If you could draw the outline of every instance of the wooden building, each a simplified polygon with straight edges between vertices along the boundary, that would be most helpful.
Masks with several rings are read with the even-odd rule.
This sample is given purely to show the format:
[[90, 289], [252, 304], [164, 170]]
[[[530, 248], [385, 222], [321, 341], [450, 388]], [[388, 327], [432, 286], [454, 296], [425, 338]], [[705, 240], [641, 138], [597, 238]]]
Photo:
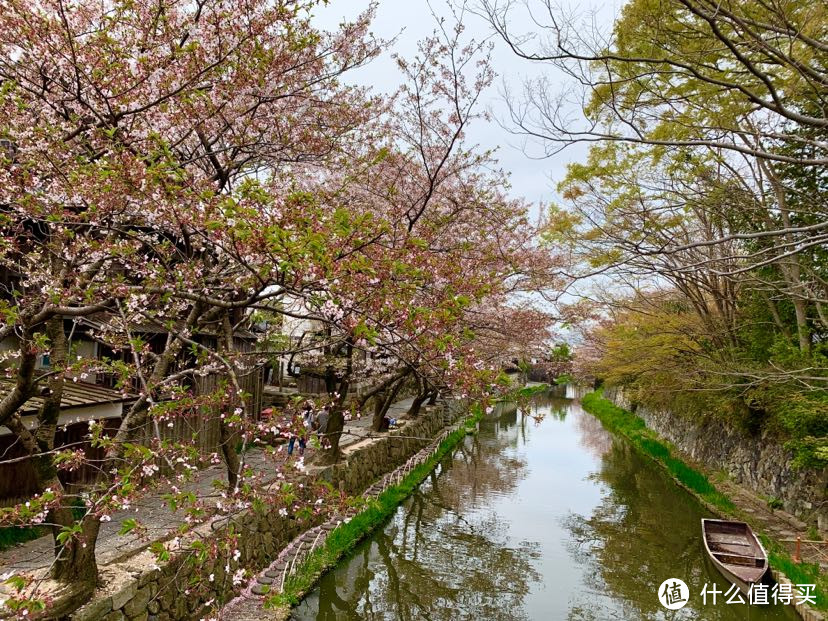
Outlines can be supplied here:
[[[86, 438], [89, 433], [89, 421], [102, 421], [106, 429], [115, 430], [120, 423], [124, 406], [134, 398], [119, 391], [84, 382], [66, 382], [61, 401], [61, 411], [56, 439], [56, 446], [81, 445], [92, 462], [103, 457], [101, 451], [90, 446]], [[10, 461], [25, 455], [16, 438], [5, 426], [0, 427], [0, 505], [9, 505], [36, 492], [34, 473], [30, 461]], [[65, 471], [60, 474], [62, 482], [69, 487], [90, 483], [96, 479], [97, 471], [92, 466], [86, 466], [74, 471]], [[36, 397], [29, 400], [20, 411], [25, 424], [32, 428], [36, 423], [35, 418], [42, 404], [42, 398]], [[0, 379], [0, 399], [10, 392], [14, 385], [10, 380]]]

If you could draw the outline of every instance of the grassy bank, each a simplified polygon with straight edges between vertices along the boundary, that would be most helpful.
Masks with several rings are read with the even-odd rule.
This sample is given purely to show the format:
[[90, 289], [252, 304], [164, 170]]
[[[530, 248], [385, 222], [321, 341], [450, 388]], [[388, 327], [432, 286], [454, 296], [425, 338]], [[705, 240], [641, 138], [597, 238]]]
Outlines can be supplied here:
[[[584, 409], [599, 419], [607, 429], [626, 438], [638, 449], [664, 468], [680, 485], [692, 493], [713, 511], [722, 516], [743, 519], [734, 503], [717, 489], [703, 473], [689, 466], [672, 454], [672, 449], [636, 415], [615, 405], [605, 398], [600, 390], [588, 394], [580, 400]], [[795, 584], [817, 584], [816, 608], [828, 611], [828, 576], [820, 574], [818, 565], [804, 563], [800, 564], [794, 563], [787, 551], [781, 544], [766, 536], [761, 536], [769, 556], [769, 562], [774, 569], [783, 573]]]
[[365, 509], [346, 523], [339, 526], [329, 534], [323, 546], [313, 552], [292, 575], [286, 580], [283, 593], [270, 597], [267, 602], [268, 607], [286, 608], [298, 604], [304, 595], [308, 593], [324, 573], [332, 568], [362, 540], [383, 524], [393, 513], [399, 504], [405, 500], [436, 466], [441, 459], [458, 445], [467, 434], [473, 432], [482, 415], [482, 408], [474, 405], [471, 416], [458, 429], [451, 433], [442, 441], [434, 454], [427, 460], [412, 470], [399, 484], [389, 487], [375, 500], [369, 502]]
[[515, 391], [505, 398], [503, 400], [527, 399], [539, 394], [544, 393], [550, 390], [551, 386], [545, 383], [540, 383], [529, 386], [525, 386]]
[[604, 399], [600, 390], [584, 396], [581, 401], [583, 407], [601, 421], [610, 431], [624, 436], [641, 451], [652, 458], [666, 469], [676, 481], [720, 512], [732, 513], [736, 507], [731, 500], [719, 492], [704, 474], [686, 464], [673, 456], [670, 447], [662, 441], [656, 433], [648, 428], [641, 418], [619, 407]]

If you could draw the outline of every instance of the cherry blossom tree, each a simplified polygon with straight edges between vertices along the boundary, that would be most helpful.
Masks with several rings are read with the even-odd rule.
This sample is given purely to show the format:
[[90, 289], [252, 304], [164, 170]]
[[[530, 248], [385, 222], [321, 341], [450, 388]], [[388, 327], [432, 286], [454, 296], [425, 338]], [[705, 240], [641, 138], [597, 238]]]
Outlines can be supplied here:
[[[332, 33], [318, 31], [309, 21], [315, 0], [161, 2], [8, 1], [0, 18], [0, 218], [3, 280], [0, 338], [13, 347], [2, 355], [13, 388], [0, 399], [0, 424], [11, 430], [36, 470], [38, 493], [25, 503], [0, 511], [0, 526], [37, 525], [50, 527], [56, 551], [49, 573], [63, 588], [50, 596], [49, 616], [68, 614], [89, 597], [97, 581], [96, 543], [101, 523], [143, 494], [165, 488], [171, 505], [186, 514], [186, 526], [257, 503], [313, 516], [325, 506], [302, 507], [294, 491], [271, 493], [248, 460], [249, 448], [268, 443], [275, 429], [257, 419], [242, 379], [271, 356], [318, 354], [332, 401], [329, 459], [336, 459], [346, 413], [366, 405], [347, 397], [356, 378], [376, 376], [385, 405], [403, 380], [417, 384], [420, 402], [443, 390], [471, 396], [489, 393], [505, 357], [537, 347], [546, 337], [550, 318], [513, 296], [554, 285], [560, 260], [536, 246], [524, 203], [508, 199], [506, 177], [492, 170], [492, 156], [465, 144], [466, 125], [482, 116], [477, 101], [493, 78], [485, 43], [463, 43], [462, 13], [455, 28], [442, 24], [415, 59], [398, 61], [408, 83], [395, 98], [383, 100], [342, 84], [341, 75], [373, 59], [383, 46], [367, 33], [373, 9]], [[91, 460], [83, 447], [56, 445], [65, 384], [91, 373], [109, 373], [120, 390], [135, 396], [114, 431], [93, 420], [88, 441], [103, 457]], [[325, 336], [311, 347], [264, 334], [253, 347], [239, 348], [235, 334], [252, 326], [255, 312], [276, 318], [270, 329], [278, 331], [287, 298], [303, 300], [299, 315], [325, 325]], [[170, 438], [164, 431], [195, 415], [213, 417], [220, 427], [219, 453], [201, 453], [187, 437]], [[197, 469], [223, 462], [228, 476], [217, 507], [188, 492], [185, 484]], [[77, 325], [112, 354], [101, 360], [78, 359], [72, 345]], [[99, 472], [95, 485], [80, 492], [63, 485], [59, 472], [83, 466]], [[12, 604], [22, 611], [37, 612], [41, 575]], [[210, 551], [236, 562], [236, 542], [210, 542]], [[42, 403], [33, 424], [23, 416], [24, 407], [38, 397]], [[221, 376], [210, 391], [192, 390], [200, 378]], [[141, 528], [140, 519], [121, 525], [124, 532]], [[37, 368], [40, 355], [49, 355], [49, 369]]]
[[[171, 416], [170, 398], [186, 409], [204, 405], [180, 398], [183, 379], [219, 370], [230, 377], [225, 394], [241, 417], [247, 414], [237, 378], [241, 361], [225, 337], [213, 349], [200, 345], [193, 335], [208, 329], [225, 336], [233, 316], [279, 295], [302, 280], [304, 249], [310, 236], [290, 232], [303, 222], [292, 217], [303, 205], [287, 174], [274, 175], [295, 163], [323, 162], [351, 132], [372, 116], [371, 101], [356, 90], [339, 86], [337, 76], [373, 58], [380, 45], [366, 34], [370, 11], [332, 34], [312, 29], [308, 12], [316, 2], [163, 2], [67, 3], [57, 0], [40, 3], [7, 2], [0, 18], [0, 102], [4, 150], [0, 168], [5, 289], [0, 338], [14, 341], [16, 363], [7, 367], [15, 387], [0, 400], [0, 422], [14, 433], [36, 467], [39, 491], [36, 501], [3, 514], [3, 522], [51, 524], [57, 550], [51, 576], [67, 584], [67, 598], [52, 612], [71, 609], [88, 596], [96, 581], [95, 542], [101, 519], [124, 502], [115, 490], [128, 490], [135, 472], [159, 459], [158, 410]], [[112, 439], [96, 432], [94, 440], [107, 450], [105, 462], [96, 465], [104, 477], [81, 520], [75, 520], [57, 471], [75, 458], [54, 445], [64, 383], [91, 363], [71, 359], [64, 320], [94, 319], [94, 336], [113, 350], [130, 352], [124, 360], [107, 363], [125, 391], [135, 385], [138, 394]], [[221, 432], [231, 485], [237, 484], [241, 467], [230, 442], [232, 418], [224, 418]], [[167, 333], [160, 351], [152, 351], [135, 327], [148, 324]], [[44, 396], [34, 429], [24, 424], [20, 409], [35, 396]], [[154, 451], [137, 450], [134, 443], [148, 425], [156, 427]], [[36, 371], [37, 356], [50, 355], [50, 373]], [[288, 259], [272, 263], [265, 260], [280, 250]], [[179, 364], [186, 350], [192, 350], [188, 365]]]
[[[551, 317], [537, 310], [510, 308], [508, 294], [554, 287], [561, 261], [534, 243], [536, 232], [527, 219], [527, 205], [507, 198], [507, 178], [496, 169], [491, 154], [465, 144], [467, 125], [486, 116], [477, 108], [481, 94], [490, 84], [493, 76], [486, 43], [464, 40], [462, 12], [452, 28], [443, 23], [433, 36], [421, 43], [417, 57], [398, 61], [406, 81], [385, 121], [386, 143], [362, 160], [370, 163], [363, 175], [351, 175], [344, 183], [337, 178], [330, 209], [335, 210], [344, 201], [363, 213], [356, 221], [374, 223], [374, 232], [365, 236], [359, 253], [348, 260], [335, 262], [323, 288], [307, 300], [319, 310], [315, 318], [329, 326], [328, 359], [307, 361], [324, 370], [330, 395], [335, 404], [327, 430], [332, 446], [328, 458], [338, 459], [338, 443], [346, 415], [346, 400], [355, 377], [374, 372], [384, 379], [355, 402], [357, 410], [374, 397], [373, 428], [378, 431], [384, 414], [405, 383], [413, 384], [417, 393], [411, 413], [415, 415], [422, 403], [440, 390], [467, 394], [491, 384], [502, 364], [518, 343], [523, 347], [545, 341]], [[342, 222], [343, 233], [351, 234], [355, 221]]]

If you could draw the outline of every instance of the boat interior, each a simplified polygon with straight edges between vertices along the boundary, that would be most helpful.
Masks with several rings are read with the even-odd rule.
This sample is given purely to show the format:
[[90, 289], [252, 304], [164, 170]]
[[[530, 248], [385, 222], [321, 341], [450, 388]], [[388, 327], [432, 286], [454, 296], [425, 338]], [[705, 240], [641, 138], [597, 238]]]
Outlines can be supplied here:
[[720, 561], [727, 564], [760, 568], [764, 566], [766, 562], [764, 555], [755, 540], [747, 530], [736, 525], [712, 523], [708, 525], [707, 542], [711, 553]]

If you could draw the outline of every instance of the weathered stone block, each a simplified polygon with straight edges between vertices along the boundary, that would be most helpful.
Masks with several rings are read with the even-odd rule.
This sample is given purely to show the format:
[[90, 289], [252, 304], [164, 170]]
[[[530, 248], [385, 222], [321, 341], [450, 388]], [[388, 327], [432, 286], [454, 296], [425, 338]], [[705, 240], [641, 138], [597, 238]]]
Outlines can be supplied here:
[[134, 597], [138, 589], [138, 582], [136, 581], [128, 584], [120, 591], [112, 596], [112, 609], [116, 611], [120, 609], [130, 600]]
[[188, 613], [186, 597], [181, 596], [175, 600], [173, 609], [171, 613], [173, 619], [183, 619], [187, 617]]
[[145, 587], [145, 588], [138, 589], [134, 597], [124, 605], [123, 610], [126, 615], [131, 618], [147, 611], [147, 606], [151, 598], [151, 593], [150, 589]]
[[92, 601], [73, 613], [71, 617], [72, 621], [98, 621], [113, 610], [112, 597], [108, 597]]
[[149, 571], [142, 573], [140, 577], [138, 582], [138, 586], [141, 587], [145, 586], [149, 583], [159, 578], [161, 572], [157, 568]]
[[165, 611], [169, 610], [173, 607], [176, 597], [173, 588], [167, 588], [159, 592], [158, 599], [161, 609]]

